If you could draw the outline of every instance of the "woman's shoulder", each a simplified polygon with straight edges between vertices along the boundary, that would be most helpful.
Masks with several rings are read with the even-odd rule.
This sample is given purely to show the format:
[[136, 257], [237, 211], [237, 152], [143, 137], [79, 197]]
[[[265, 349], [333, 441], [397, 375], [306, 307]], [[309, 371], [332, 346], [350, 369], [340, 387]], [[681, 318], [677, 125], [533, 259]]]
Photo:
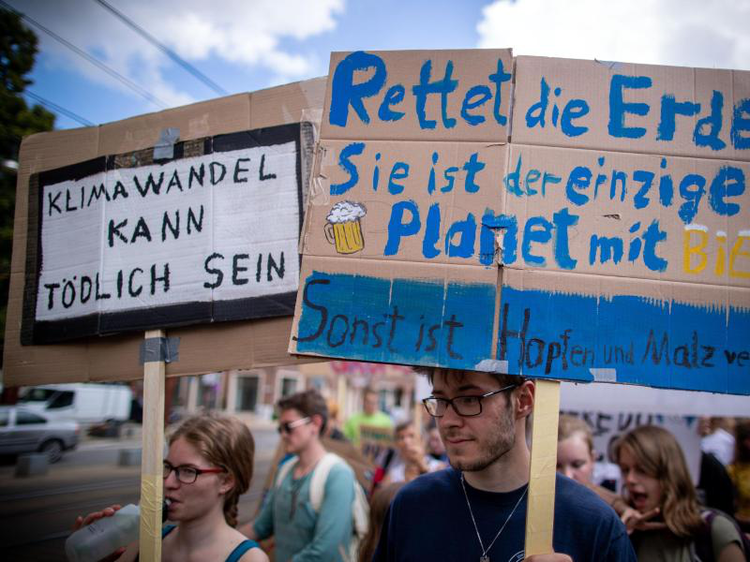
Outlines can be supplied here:
[[244, 535], [235, 529], [232, 529], [232, 540], [236, 545], [226, 560], [226, 562], [268, 562], [268, 556], [262, 551], [257, 542], [249, 539]]
[[268, 562], [269, 560], [268, 556], [257, 545], [251, 548], [244, 553], [236, 562]]

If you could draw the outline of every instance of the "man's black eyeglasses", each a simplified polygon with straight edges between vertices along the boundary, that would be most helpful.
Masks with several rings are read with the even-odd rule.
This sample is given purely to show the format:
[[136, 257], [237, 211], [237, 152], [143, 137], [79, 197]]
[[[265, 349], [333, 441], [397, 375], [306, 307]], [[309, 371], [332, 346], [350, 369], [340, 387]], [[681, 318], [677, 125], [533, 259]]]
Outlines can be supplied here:
[[193, 484], [201, 474], [208, 473], [222, 473], [227, 471], [222, 468], [201, 469], [190, 466], [179, 466], [175, 467], [165, 460], [163, 463], [163, 478], [166, 480], [173, 470], [178, 481], [184, 484]]
[[428, 413], [433, 417], [442, 417], [445, 413], [449, 405], [452, 405], [454, 410], [458, 415], [466, 417], [476, 416], [482, 413], [482, 399], [501, 393], [519, 386], [518, 384], [513, 384], [497, 390], [488, 392], [481, 395], [476, 395], [458, 396], [451, 399], [442, 398], [433, 396], [423, 399], [423, 403]]
[[280, 434], [284, 432], [288, 434], [295, 428], [306, 424], [311, 421], [311, 417], [305, 417], [300, 419], [289, 422], [284, 422], [280, 423], [277, 429]]

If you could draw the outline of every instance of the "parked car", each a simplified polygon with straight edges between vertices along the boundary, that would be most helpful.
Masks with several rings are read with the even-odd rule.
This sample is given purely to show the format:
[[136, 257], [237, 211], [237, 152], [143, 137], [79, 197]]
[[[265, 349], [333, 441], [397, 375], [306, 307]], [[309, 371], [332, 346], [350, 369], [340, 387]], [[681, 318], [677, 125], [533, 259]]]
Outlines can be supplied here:
[[60, 420], [47, 417], [43, 414], [16, 406], [0, 406], [0, 454], [16, 454], [38, 452], [48, 453], [50, 462], [58, 462], [62, 457], [64, 451], [74, 449], [78, 444], [80, 429], [76, 421]]

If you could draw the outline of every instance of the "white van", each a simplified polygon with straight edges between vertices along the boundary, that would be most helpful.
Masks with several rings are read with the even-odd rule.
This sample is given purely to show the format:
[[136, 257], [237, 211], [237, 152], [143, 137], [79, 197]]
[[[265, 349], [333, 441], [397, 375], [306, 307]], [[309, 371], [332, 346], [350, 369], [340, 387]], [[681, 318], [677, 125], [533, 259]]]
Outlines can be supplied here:
[[24, 388], [18, 402], [28, 410], [37, 411], [58, 419], [71, 419], [83, 424], [90, 424], [99, 423], [107, 420], [128, 421], [131, 412], [132, 391], [127, 385], [118, 384], [73, 383], [36, 386]]

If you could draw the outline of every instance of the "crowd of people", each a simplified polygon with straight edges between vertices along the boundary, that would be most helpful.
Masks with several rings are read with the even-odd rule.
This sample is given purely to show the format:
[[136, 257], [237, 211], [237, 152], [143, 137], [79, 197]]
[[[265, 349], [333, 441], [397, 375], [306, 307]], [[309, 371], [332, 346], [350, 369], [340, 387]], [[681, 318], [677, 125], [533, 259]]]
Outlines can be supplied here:
[[[162, 560], [268, 561], [261, 545], [273, 538], [272, 559], [281, 562], [465, 560], [496, 561], [592, 561], [738, 562], [749, 559], [747, 535], [750, 518], [750, 421], [713, 420], [706, 424], [702, 467], [720, 465], [732, 487], [721, 494], [721, 506], [709, 501], [717, 492], [695, 487], [681, 447], [673, 435], [659, 426], [639, 426], [617, 439], [611, 451], [620, 471], [621, 491], [594, 484], [596, 454], [591, 427], [578, 417], [561, 416], [559, 426], [552, 554], [526, 557], [524, 550], [530, 457], [527, 434], [535, 400], [535, 382], [516, 376], [426, 368], [433, 394], [424, 400], [426, 425], [418, 419], [395, 423], [378, 406], [376, 391], [364, 392], [364, 411], [345, 422], [343, 435], [335, 431], [325, 399], [313, 389], [281, 399], [277, 405], [278, 427], [285, 454], [255, 520], [238, 527], [237, 499], [248, 489], [253, 472], [254, 444], [248, 427], [232, 417], [204, 414], [187, 420], [169, 437], [169, 450], [164, 462], [164, 495], [169, 501], [168, 524], [162, 532]], [[325, 450], [324, 437], [333, 435], [360, 444], [360, 428], [366, 425], [393, 427], [393, 445], [378, 456], [373, 476], [363, 488], [348, 460]], [[111, 559], [137, 560], [137, 543], [113, 553]], [[118, 505], [77, 520], [76, 528], [114, 513]]]

